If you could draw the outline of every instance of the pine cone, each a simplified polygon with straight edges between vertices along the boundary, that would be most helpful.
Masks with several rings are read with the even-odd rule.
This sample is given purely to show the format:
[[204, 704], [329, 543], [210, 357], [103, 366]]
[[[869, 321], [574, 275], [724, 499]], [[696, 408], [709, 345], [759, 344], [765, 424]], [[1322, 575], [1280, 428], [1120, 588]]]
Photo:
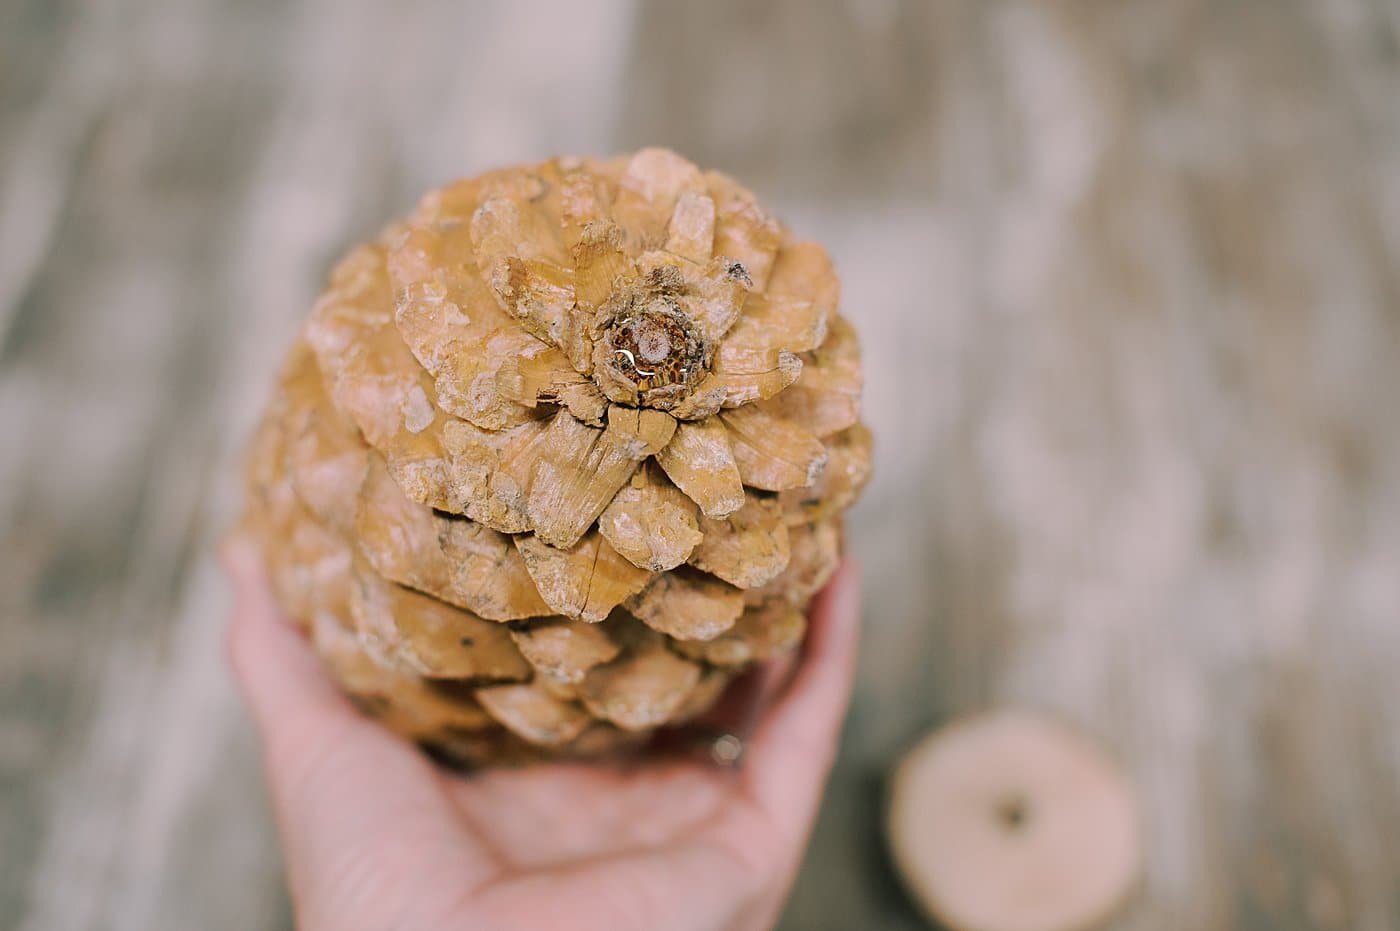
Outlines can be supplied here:
[[857, 416], [862, 377], [856, 334], [837, 313], [838, 281], [821, 246], [795, 239], [742, 187], [660, 148], [612, 161], [570, 158], [496, 171], [427, 195], [414, 215], [341, 261], [291, 354], [279, 390], [252, 444], [248, 524], [261, 538], [279, 602], [307, 630], [339, 683], [362, 707], [409, 737], [464, 763], [607, 752], [705, 711], [739, 670], [797, 645], [804, 633], [804, 609], [838, 563], [841, 516], [869, 477], [870, 435]]

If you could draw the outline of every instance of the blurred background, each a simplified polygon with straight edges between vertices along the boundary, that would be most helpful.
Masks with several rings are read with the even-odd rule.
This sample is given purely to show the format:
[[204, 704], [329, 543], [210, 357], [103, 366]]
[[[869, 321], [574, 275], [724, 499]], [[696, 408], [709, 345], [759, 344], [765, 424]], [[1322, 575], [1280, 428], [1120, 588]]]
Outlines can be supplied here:
[[824, 813], [782, 928], [900, 931], [924, 926], [896, 884], [881, 840], [885, 782], [892, 761], [932, 724], [1006, 703], [1045, 709], [1082, 727], [1119, 758], [1140, 796], [1147, 828], [1146, 879], [1113, 929], [1400, 929], [1400, 5], [1392, 0], [788, 0], [461, 2], [426, 0], [0, 0], [0, 923], [26, 930], [290, 928], [254, 743], [224, 668], [221, 640], [228, 595], [209, 553], [238, 508], [237, 457], [281, 356], [337, 255], [442, 182], [504, 163], [663, 144], [745, 181], [799, 233], [828, 243], [844, 280], [843, 310], [863, 332], [878, 476], [853, 516], [853, 547], [868, 571], [867, 616], [859, 691]]

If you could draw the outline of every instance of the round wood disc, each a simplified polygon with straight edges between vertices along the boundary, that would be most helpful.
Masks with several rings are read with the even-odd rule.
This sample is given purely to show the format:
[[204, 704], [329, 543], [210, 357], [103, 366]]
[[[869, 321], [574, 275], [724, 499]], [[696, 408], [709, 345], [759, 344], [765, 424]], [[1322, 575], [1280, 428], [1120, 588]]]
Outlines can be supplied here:
[[978, 716], [935, 731], [914, 748], [900, 765], [894, 778], [888, 825], [894, 858], [914, 896], [931, 916], [957, 931], [1084, 931], [1109, 916], [1132, 888], [1141, 866], [1141, 841], [1137, 806], [1132, 790], [1111, 759], [1083, 736], [1035, 714], [1007, 711]]

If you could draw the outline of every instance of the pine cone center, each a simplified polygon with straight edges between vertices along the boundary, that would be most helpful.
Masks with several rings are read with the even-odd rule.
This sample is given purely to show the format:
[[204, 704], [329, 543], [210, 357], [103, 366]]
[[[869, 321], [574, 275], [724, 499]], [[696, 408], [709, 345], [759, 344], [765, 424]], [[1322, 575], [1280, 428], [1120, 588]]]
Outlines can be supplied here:
[[654, 296], [634, 302], [608, 324], [603, 333], [600, 360], [608, 371], [609, 380], [621, 378], [635, 391], [638, 402], [652, 406], [667, 406], [683, 396], [702, 379], [708, 369], [709, 355], [706, 344], [692, 320], [678, 304], [666, 296]]

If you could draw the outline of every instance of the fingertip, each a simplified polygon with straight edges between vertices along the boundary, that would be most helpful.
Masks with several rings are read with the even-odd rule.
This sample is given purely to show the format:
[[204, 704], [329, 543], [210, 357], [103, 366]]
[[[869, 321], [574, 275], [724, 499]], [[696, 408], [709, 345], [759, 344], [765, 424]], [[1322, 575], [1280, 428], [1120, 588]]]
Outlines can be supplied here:
[[271, 602], [270, 593], [265, 600], [249, 588], [260, 583], [255, 580], [245, 585], [240, 584], [235, 594], [234, 605], [225, 632], [225, 657], [236, 681], [255, 711], [259, 695], [267, 687], [262, 683], [285, 662], [287, 656], [306, 649], [306, 643], [290, 629], [275, 619], [265, 616], [266, 604]]
[[246, 582], [235, 579], [234, 605], [225, 632], [225, 656], [235, 679], [249, 704], [256, 713], [260, 691], [266, 689], [262, 682], [279, 663], [279, 654], [290, 648], [294, 650], [300, 644], [279, 644], [274, 624], [262, 617], [263, 601], [251, 588], [260, 583], [255, 579]]
[[823, 609], [835, 616], [838, 621], [854, 622], [858, 615], [863, 576], [863, 570], [859, 563], [848, 557], [842, 562], [821, 594]]
[[257, 651], [260, 638], [256, 630], [272, 620], [269, 616], [278, 610], [270, 591], [259, 551], [253, 541], [245, 537], [231, 536], [224, 541], [219, 549], [219, 559], [231, 581], [233, 604], [225, 634], [226, 655], [237, 677], [243, 681], [255, 661], [253, 654]]
[[274, 596], [258, 545], [246, 536], [232, 536], [220, 547], [220, 555], [233, 584], [233, 607], [225, 635], [225, 654], [234, 679], [264, 738], [268, 743], [275, 741], [288, 722], [308, 714], [313, 715], [354, 713], [331, 681], [307, 637], [288, 620]]
[[231, 575], [246, 571], [257, 563], [259, 555], [256, 542], [244, 528], [236, 527], [223, 537], [218, 548], [219, 561]]
[[859, 628], [861, 592], [861, 570], [854, 561], [848, 559], [843, 561], [816, 599], [811, 610], [809, 635], [804, 645], [803, 663], [793, 687], [794, 692], [811, 688], [812, 680], [826, 679], [843, 669], [852, 667]]
[[274, 592], [274, 587], [261, 549], [255, 540], [246, 538], [227, 540], [220, 552], [220, 558], [226, 569], [233, 588], [233, 609], [230, 624], [231, 632], [244, 628], [276, 627], [280, 632], [292, 634], [299, 640], [304, 639], [287, 616]]
[[852, 554], [847, 553], [843, 557], [842, 561], [835, 576], [846, 575], [854, 585], [859, 589], [864, 577], [864, 567], [862, 562]]

